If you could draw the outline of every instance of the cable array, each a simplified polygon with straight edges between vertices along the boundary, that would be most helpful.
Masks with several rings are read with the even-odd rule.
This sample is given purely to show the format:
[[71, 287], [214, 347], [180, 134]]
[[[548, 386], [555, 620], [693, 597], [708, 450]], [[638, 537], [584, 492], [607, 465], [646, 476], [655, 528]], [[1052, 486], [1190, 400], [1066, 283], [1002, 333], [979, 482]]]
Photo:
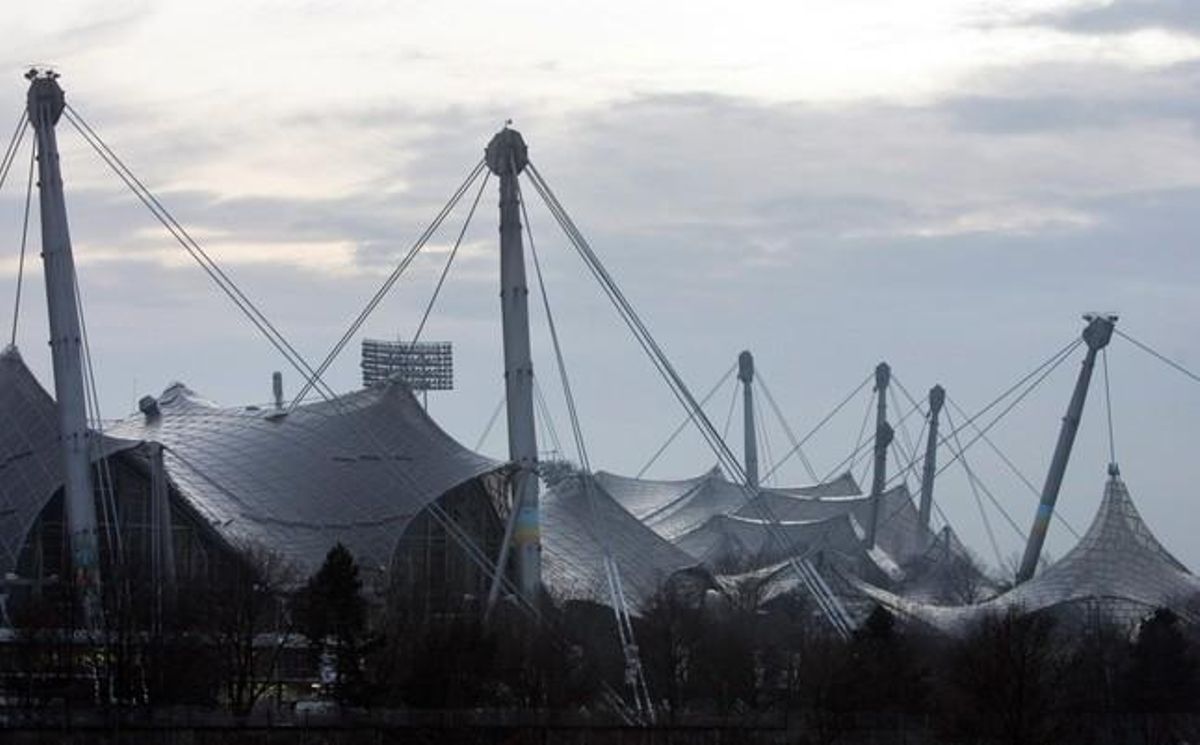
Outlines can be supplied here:
[[[340, 413], [344, 408], [340, 399], [320, 376], [344, 344], [340, 342], [318, 370], [314, 370], [228, 276], [74, 109], [68, 104], [63, 114], [82, 137], [197, 263], [231, 301], [304, 378], [308, 389], [315, 390]], [[467, 532], [435, 501], [426, 506], [435, 520], [487, 577], [513, 589], [511, 582]], [[343, 338], [343, 342], [349, 339], [403, 272], [417, 252], [428, 240], [436, 226], [441, 223], [478, 175], [483, 166], [482, 161], [471, 173], [435, 220], [405, 257]], [[372, 432], [358, 426], [356, 432], [368, 446], [380, 452], [385, 451]], [[411, 477], [400, 469], [389, 459], [384, 459], [400, 482], [411, 482]], [[536, 618], [540, 618], [540, 611], [517, 594], [519, 603]], [[301, 395], [291, 403], [293, 408], [298, 405]]]
[[[794, 453], [800, 460], [812, 482], [817, 483], [818, 477], [811, 463], [803, 451], [802, 446], [781, 410], [760, 372], [755, 370], [755, 381], [759, 389], [763, 394], [781, 426], [788, 440], [791, 447], [789, 454]], [[776, 469], [772, 468], [768, 473], [764, 475], [764, 479], [770, 478]], [[768, 457], [768, 463], [775, 463], [773, 458]]]
[[534, 164], [529, 162], [526, 172], [531, 183], [581, 259], [596, 280], [676, 399], [691, 416], [721, 464], [745, 491], [747, 503], [754, 503], [763, 515], [768, 535], [789, 557], [788, 562], [816, 601], [823, 614], [838, 633], [848, 637], [853, 624], [840, 601], [807, 558], [797, 558], [798, 551], [788, 551], [790, 542], [779, 528], [779, 521], [764, 501], [756, 499], [757, 494], [747, 483], [744, 470], [650, 332], [543, 178]]
[[[647, 462], [636, 473], [635, 478], [641, 478], [654, 464], [658, 459], [693, 420], [693, 414], [689, 411]], [[700, 401], [700, 407], [706, 406], [709, 401], [737, 370], [737, 364], [734, 362], [703, 397]]]
[[[24, 206], [18, 266], [10, 342], [11, 346], [16, 347], [17, 334], [19, 325], [29, 223], [37, 150], [35, 142], [31, 147]], [[4, 178], [0, 177], [0, 187]]]
[[[67, 104], [63, 116], [237, 308], [301, 376], [305, 384], [286, 410], [291, 413], [314, 390], [337, 408], [338, 398], [322, 377], [476, 181], [479, 187], [410, 343], [419, 342], [489, 178], [484, 162], [477, 163], [315, 370], [232, 279], [74, 109]], [[703, 408], [737, 368], [733, 366], [701, 400], [697, 400], [634, 308], [536, 167], [529, 163], [526, 177], [687, 415], [637, 475], [641, 476], [689, 424], [695, 425], [721, 464], [762, 512], [771, 539], [784, 542], [779, 521], [746, 482], [745, 470]], [[1076, 338], [969, 418], [951, 399], [952, 406], [964, 419], [957, 427], [948, 409], [945, 414], [951, 430], [938, 440], [952, 450], [952, 458], [939, 466], [936, 476], [961, 460], [998, 563], [1004, 563], [981, 496], [985, 494], [1019, 536], [1024, 535], [998, 500], [979, 479], [966, 459], [966, 451], [982, 438], [1036, 496], [1036, 488], [988, 437], [988, 432], [1031, 393], [1083, 343]], [[589, 505], [597, 525], [591, 466], [526, 209], [518, 184], [517, 194], [524, 221]], [[653, 717], [653, 706], [641, 666], [619, 570], [605, 536], [599, 535], [605, 566], [605, 574], [637, 708], [644, 715]], [[806, 556], [791, 554], [790, 564], [839, 634], [848, 635], [852, 624], [843, 606]], [[756, 381], [788, 437], [790, 450], [763, 475], [764, 482], [795, 454], [813, 480], [817, 475], [801, 447], [869, 383], [870, 375], [803, 438], [797, 439], [763, 380]], [[511, 587], [501, 568], [436, 504], [428, 505], [435, 518], [493, 581]], [[922, 406], [899, 384], [912, 407], [896, 421], [901, 436], [891, 443], [899, 463], [908, 463], [893, 473], [887, 484], [907, 478], [921, 457], [904, 421]], [[77, 279], [76, 283], [84, 357], [86, 403], [99, 448], [103, 448], [103, 425]], [[117, 555], [121, 554], [119, 520], [106, 456], [96, 459], [106, 526], [117, 534], [107, 536]], [[30, 162], [11, 340], [15, 345], [31, 199], [35, 151]], [[29, 125], [23, 113], [0, 160], [0, 185], [4, 184]], [[870, 440], [863, 441], [871, 410], [870, 399], [853, 452], [825, 477], [826, 481], [846, 465], [852, 471]], [[1116, 460], [1107, 353], [1102, 354], [1110, 461]], [[1119, 330], [1115, 333], [1198, 383], [1200, 376]], [[752, 412], [768, 463], [773, 459], [760, 403]], [[540, 387], [536, 397], [556, 447], [562, 450]], [[977, 421], [1012, 396], [1012, 400], [982, 427]], [[493, 413], [479, 441], [484, 441], [499, 416], [503, 402]], [[959, 433], [970, 426], [973, 435], [964, 446]], [[371, 433], [363, 431], [364, 438], [378, 444]]]
[[635, 708], [639, 715], [653, 724], [654, 718], [654, 704], [648, 688], [632, 622], [632, 618], [619, 567], [613, 555], [607, 533], [603, 529], [599, 514], [590, 460], [557, 329], [532, 231], [532, 227], [518, 181], [516, 185], [516, 194], [526, 232], [560, 381], [567, 409], [577, 455], [581, 469], [581, 478], [593, 525], [597, 527], [593, 534], [601, 548], [603, 567], [611, 605], [616, 622], [619, 640], [625, 662], [625, 678], [633, 697]]

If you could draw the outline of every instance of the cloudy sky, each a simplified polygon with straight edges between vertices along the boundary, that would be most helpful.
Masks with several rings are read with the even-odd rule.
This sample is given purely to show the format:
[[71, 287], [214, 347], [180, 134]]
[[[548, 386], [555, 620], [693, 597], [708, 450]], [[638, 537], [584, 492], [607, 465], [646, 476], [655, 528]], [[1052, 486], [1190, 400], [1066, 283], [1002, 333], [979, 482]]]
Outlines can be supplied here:
[[[108, 0], [15, 5], [4, 10], [0, 68], [11, 74], [0, 121], [16, 121], [24, 101], [23, 69], [34, 62], [56, 66], [72, 103], [309, 358], [321, 358], [509, 117], [525, 135], [533, 158], [698, 395], [714, 383], [744, 347], [750, 349], [795, 432], [805, 432], [884, 358], [915, 395], [939, 381], [966, 410], [974, 411], [1078, 334], [1085, 310], [1119, 311], [1121, 328], [1192, 368], [1200, 367], [1200, 260], [1192, 243], [1200, 224], [1200, 7], [1188, 0], [823, 2], [555, 3]], [[259, 403], [270, 396], [270, 373], [284, 364], [65, 125], [61, 148], [76, 253], [105, 416], [123, 416], [137, 398], [178, 379], [223, 404]], [[636, 473], [682, 414], [539, 205], [531, 213], [594, 464]], [[1151, 525], [1187, 564], [1200, 566], [1192, 456], [1200, 433], [1200, 387], [1119, 339], [1109, 354], [1117, 454], [1131, 489]], [[431, 412], [450, 432], [474, 446], [502, 392], [494, 190], [488, 190], [424, 337], [455, 342], [458, 391], [430, 396]], [[1079, 361], [1071, 358], [994, 431], [997, 442], [1040, 487]], [[1094, 390], [1059, 506], [1081, 532], [1099, 501], [1108, 453], [1102, 386]], [[461, 209], [367, 324], [367, 334], [391, 338], [411, 336], [464, 214]], [[938, 501], [961, 533], [990, 563], [1019, 551], [1021, 539], [989, 502], [986, 514], [998, 541], [994, 551], [967, 480], [956, 466], [939, 482]], [[8, 329], [16, 274], [25, 173], [20, 162], [0, 196], [0, 317]], [[45, 312], [35, 239], [17, 343], [31, 364], [48, 382]], [[1036, 497], [981, 444], [967, 458], [1023, 531], [1031, 519]], [[818, 470], [832, 469], [854, 445], [866, 400], [850, 406], [808, 451]], [[681, 438], [649, 473], [682, 478], [714, 462], [695, 435]], [[567, 434], [543, 317], [535, 313], [535, 361], [561, 438]], [[336, 389], [352, 390], [358, 382], [357, 339], [329, 375]], [[773, 420], [766, 428], [773, 455], [786, 451], [785, 434]], [[1055, 524], [1047, 548], [1061, 554], [1073, 538]], [[713, 397], [711, 415], [723, 426], [732, 392]], [[794, 460], [776, 474], [783, 484], [808, 480]], [[494, 431], [482, 449], [503, 455], [503, 431]]]

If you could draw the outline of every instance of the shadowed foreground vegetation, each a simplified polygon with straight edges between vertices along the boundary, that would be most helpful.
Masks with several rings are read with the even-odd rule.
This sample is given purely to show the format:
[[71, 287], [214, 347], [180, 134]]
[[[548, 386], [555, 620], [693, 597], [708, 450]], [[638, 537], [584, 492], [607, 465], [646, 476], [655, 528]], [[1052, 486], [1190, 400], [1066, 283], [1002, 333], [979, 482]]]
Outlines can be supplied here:
[[[254, 725], [282, 722], [362, 727], [437, 721], [438, 713], [456, 713], [442, 722], [606, 727], [623, 723], [616, 699], [626, 693], [624, 665], [611, 610], [589, 603], [544, 604], [540, 623], [511, 605], [502, 605], [486, 625], [475, 600], [467, 599], [459, 611], [419, 617], [398, 606], [368, 607], [352, 556], [337, 546], [317, 574], [300, 583], [268, 555], [247, 554], [241, 566], [210, 586], [185, 588], [148, 617], [134, 592], [113, 600], [105, 641], [72, 639], [62, 632], [65, 603], [28, 603], [15, 615], [16, 635], [4, 648], [5, 724], [10, 727], [62, 724], [63, 720], [159, 724], [186, 710], [188, 721]], [[954, 638], [907, 625], [877, 607], [849, 641], [834, 637], [802, 597], [775, 598], [765, 611], [757, 601], [736, 598], [698, 605], [664, 589], [634, 622], [640, 655], [660, 726], [704, 728], [709, 742], [1147, 743], [1182, 743], [1200, 737], [1196, 631], [1167, 609], [1155, 610], [1133, 629], [1116, 628], [1083, 613], [1084, 621], [1015, 613], [989, 617]]]

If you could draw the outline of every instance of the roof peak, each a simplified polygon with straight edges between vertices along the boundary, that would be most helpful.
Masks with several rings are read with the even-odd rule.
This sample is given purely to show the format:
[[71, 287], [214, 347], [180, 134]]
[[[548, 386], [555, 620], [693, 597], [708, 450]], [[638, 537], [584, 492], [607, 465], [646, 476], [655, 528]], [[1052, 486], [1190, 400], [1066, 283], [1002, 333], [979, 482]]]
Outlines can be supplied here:
[[1136, 549], [1150, 553], [1166, 561], [1180, 571], [1188, 572], [1187, 568], [1168, 551], [1148, 527], [1136, 506], [1125, 483], [1118, 472], [1110, 467], [1102, 501], [1091, 524], [1078, 543], [1059, 563], [1075, 560], [1081, 555], [1099, 551], [1111, 551], [1114, 547], [1125, 550]]

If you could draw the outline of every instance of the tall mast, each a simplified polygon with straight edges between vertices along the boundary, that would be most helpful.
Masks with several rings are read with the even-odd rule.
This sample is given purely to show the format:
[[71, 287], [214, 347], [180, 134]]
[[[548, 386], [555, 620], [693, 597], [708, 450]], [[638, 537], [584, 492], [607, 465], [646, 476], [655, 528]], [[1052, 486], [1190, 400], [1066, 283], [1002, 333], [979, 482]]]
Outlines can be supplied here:
[[930, 517], [934, 484], [936, 475], [939, 416], [945, 400], [945, 389], [938, 384], [929, 390], [929, 423], [927, 444], [924, 459], [919, 510], [919, 525], [923, 528], [928, 529], [930, 522]]
[[738, 358], [738, 377], [743, 386], [744, 430], [744, 467], [747, 483], [752, 488], [757, 489], [759, 485], [758, 460], [754, 405], [752, 387], [754, 376], [754, 363], [752, 354], [748, 351], [742, 351]]
[[490, 170], [500, 178], [500, 227], [501, 295], [509, 456], [513, 469], [511, 481], [515, 514], [511, 539], [515, 553], [520, 593], [529, 601], [536, 601], [541, 583], [541, 549], [539, 508], [538, 459], [533, 402], [533, 375], [527, 302], [528, 296], [517, 178], [527, 164], [527, 146], [518, 131], [506, 127], [494, 136], [486, 150], [486, 162]]
[[1040, 502], [1016, 579], [1017, 584], [1027, 581], [1034, 575], [1068, 462], [1081, 419], [1088, 391], [1097, 353], [1109, 343], [1118, 316], [1089, 314], [1084, 317], [1088, 324], [1081, 335], [1088, 348], [1066, 414], [1063, 419], [1056, 447], [1043, 489]]
[[99, 590], [100, 575], [97, 522], [90, 468], [90, 445], [84, 384], [82, 338], [76, 290], [76, 277], [66, 210], [55, 128], [65, 107], [64, 93], [57, 81], [58, 74], [47, 70], [31, 70], [26, 76], [30, 83], [27, 100], [27, 112], [36, 137], [41, 232], [55, 393], [65, 478], [64, 498], [74, 584], [81, 593], [86, 624], [98, 627], [100, 619]]
[[870, 522], [867, 527], [866, 542], [868, 547], [875, 547], [881, 507], [881, 498], [886, 484], [887, 452], [894, 435], [893, 428], [887, 423], [887, 392], [890, 382], [890, 366], [885, 362], [880, 362], [875, 371], [875, 390], [877, 395], [876, 420], [876, 430], [874, 448], [873, 480], [871, 493], [872, 505]]

